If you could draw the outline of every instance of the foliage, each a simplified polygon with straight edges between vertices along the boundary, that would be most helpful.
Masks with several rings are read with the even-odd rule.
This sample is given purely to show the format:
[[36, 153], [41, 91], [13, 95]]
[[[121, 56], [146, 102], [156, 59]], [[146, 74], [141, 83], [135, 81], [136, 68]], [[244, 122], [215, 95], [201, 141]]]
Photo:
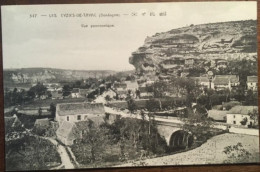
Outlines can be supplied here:
[[39, 138], [31, 136], [25, 136], [23, 138], [7, 142], [6, 143], [6, 168], [8, 171], [11, 170], [17, 170], [21, 171], [26, 170], [46, 170], [50, 168], [46, 165], [56, 163], [56, 165], [61, 162], [58, 152], [57, 153], [56, 148], [53, 144], [46, 140]]
[[31, 87], [29, 91], [27, 92], [31, 92], [31, 96], [33, 96], [33, 98], [42, 96], [42, 95], [46, 94], [47, 88], [41, 83], [37, 83], [35, 86]]
[[244, 105], [253, 105], [257, 106], [258, 104], [258, 95], [256, 91], [256, 93], [251, 90], [248, 90], [246, 95]]
[[56, 111], [56, 107], [54, 103], [51, 103], [50, 106], [49, 110], [51, 114], [51, 117], [54, 118], [55, 118]]
[[127, 102], [127, 106], [129, 111], [132, 113], [137, 109], [137, 105], [136, 105], [134, 100], [129, 94], [127, 98], [126, 97]]
[[110, 124], [109, 123], [105, 123], [100, 126], [96, 126], [89, 124], [83, 131], [82, 138], [79, 138], [76, 142], [72, 147], [72, 151], [73, 151], [79, 163], [85, 164], [101, 162], [124, 161], [133, 159], [137, 159], [140, 157], [144, 158], [149, 155], [153, 154], [157, 154], [159, 155], [165, 153], [167, 149], [167, 145], [165, 140], [160, 136], [158, 132], [155, 124], [151, 117], [149, 121], [129, 118], [117, 118], [114, 123]]
[[204, 141], [208, 139], [211, 135], [211, 131], [212, 121], [208, 118], [207, 118], [206, 114], [201, 113], [197, 111], [195, 112], [194, 113], [192, 109], [188, 109], [188, 117], [182, 119], [184, 123], [183, 128], [182, 126], [183, 130], [184, 130], [193, 134], [197, 139], [197, 140], [201, 140]]
[[250, 127], [255, 128], [259, 128], [259, 114], [257, 109], [253, 109], [253, 111], [248, 113], [248, 115], [249, 115], [251, 120], [255, 121], [254, 122], [251, 127], [250, 125]]
[[5, 107], [16, 105], [19, 105], [32, 100], [32, 97], [29, 96], [29, 93], [24, 90], [18, 91], [15, 87], [13, 91], [6, 91], [4, 97], [4, 103]]
[[250, 152], [249, 152], [245, 149], [244, 149], [242, 144], [240, 142], [235, 145], [233, 145], [225, 147], [223, 152], [227, 155], [228, 159], [223, 162], [226, 163], [242, 163], [249, 162], [250, 157], [252, 156]]
[[103, 159], [104, 153], [103, 153], [107, 148], [109, 144], [110, 146], [110, 141], [107, 132], [108, 132], [106, 128], [97, 126], [90, 120], [88, 124], [80, 131], [82, 136], [82, 137], [77, 139], [75, 144], [73, 145], [72, 150], [76, 151], [77, 158], [80, 163], [92, 163], [96, 161], [99, 161]]
[[158, 100], [152, 99], [148, 99], [150, 100], [146, 101], [146, 106], [145, 104], [146, 109], [150, 112], [154, 112], [161, 109], [161, 105], [159, 104], [161, 104]]
[[71, 86], [66, 84], [67, 85], [64, 85], [62, 90], [63, 94], [63, 96], [69, 96], [72, 90], [72, 87]]
[[242, 124], [240, 125], [246, 125], [248, 121], [248, 119], [246, 117], [244, 118], [243, 119], [240, 123]]

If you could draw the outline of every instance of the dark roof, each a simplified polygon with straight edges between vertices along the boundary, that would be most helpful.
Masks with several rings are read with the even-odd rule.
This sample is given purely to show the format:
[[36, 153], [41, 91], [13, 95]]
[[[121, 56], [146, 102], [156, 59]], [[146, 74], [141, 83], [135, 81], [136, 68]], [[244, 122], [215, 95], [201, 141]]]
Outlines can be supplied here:
[[258, 77], [256, 76], [247, 76], [247, 82], [258, 82]]
[[257, 110], [258, 113], [258, 107], [256, 106], [236, 106], [232, 108], [226, 113], [229, 114], [235, 114], [248, 115], [249, 112], [254, 112], [252, 111]]
[[91, 103], [84, 102], [80, 103], [69, 103], [57, 104], [57, 111], [60, 116], [67, 115], [85, 114], [104, 114], [105, 112], [104, 107], [102, 103]]
[[114, 83], [114, 87], [117, 88], [126, 88], [127, 86], [127, 84], [125, 83]]
[[209, 110], [208, 113], [208, 117], [209, 117], [217, 121], [224, 121], [227, 113], [227, 111], [217, 110]]

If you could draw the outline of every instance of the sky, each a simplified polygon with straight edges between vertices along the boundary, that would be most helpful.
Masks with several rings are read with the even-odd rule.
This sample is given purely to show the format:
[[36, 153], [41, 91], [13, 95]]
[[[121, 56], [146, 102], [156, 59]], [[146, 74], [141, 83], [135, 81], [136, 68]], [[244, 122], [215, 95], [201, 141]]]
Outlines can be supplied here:
[[[81, 70], [112, 70], [121, 71], [134, 69], [133, 65], [129, 64], [129, 58], [133, 52], [143, 45], [146, 37], [151, 36], [157, 33], [169, 31], [169, 30], [194, 24], [212, 23], [219, 22], [240, 20], [257, 19], [257, 15], [256, 2], [234, 2], [186, 2], [164, 3], [112, 4], [49, 5], [1, 6], [2, 18], [3, 52], [3, 69], [12, 68], [42, 67]], [[100, 13], [105, 14], [119, 14], [121, 17], [99, 17]], [[114, 27], [99, 27], [91, 28], [90, 25], [114, 25]], [[87, 14], [92, 13], [96, 14], [96, 17], [82, 17], [83, 13]], [[159, 16], [159, 13], [166, 12], [166, 16]], [[155, 16], [150, 16], [150, 12], [154, 12]], [[71, 15], [71, 17], [64, 17], [67, 15]]]

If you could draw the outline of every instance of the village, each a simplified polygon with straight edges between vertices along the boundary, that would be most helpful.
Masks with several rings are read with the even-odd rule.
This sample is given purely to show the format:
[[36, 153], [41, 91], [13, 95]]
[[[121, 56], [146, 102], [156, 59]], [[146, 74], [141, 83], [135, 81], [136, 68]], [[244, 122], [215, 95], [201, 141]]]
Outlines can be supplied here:
[[[241, 134], [258, 135], [258, 120], [257, 93], [258, 81], [257, 76], [247, 76], [245, 84], [241, 92], [241, 81], [238, 75], [214, 75], [211, 71], [199, 77], [189, 77], [182, 75], [178, 77], [149, 79], [132, 74], [122, 78], [111, 76], [101, 79], [94, 78], [84, 79], [63, 85], [60, 83], [37, 83], [27, 90], [14, 88], [16, 89], [4, 93], [11, 97], [4, 96], [8, 102], [16, 97], [18, 101], [22, 100], [21, 104], [16, 104], [5, 109], [5, 117], [6, 141], [10, 142], [20, 139], [26, 135], [37, 135], [37, 137], [48, 138], [57, 145], [64, 145], [68, 157], [73, 157], [74, 163], [78, 163], [74, 154], [70, 147], [77, 143], [78, 139], [82, 138], [87, 131], [86, 127], [91, 120], [95, 126], [99, 126], [105, 123], [111, 124], [120, 118], [128, 118], [145, 119], [149, 121], [152, 119], [162, 122], [167, 122], [176, 121], [181, 122], [188, 118], [189, 110], [194, 114], [204, 115], [216, 126], [222, 130]], [[189, 139], [185, 148], [186, 149], [194, 143], [193, 139]], [[221, 63], [216, 63], [217, 68], [223, 67], [222, 60]], [[192, 59], [187, 59], [185, 65], [192, 63]], [[21, 98], [21, 94], [26, 96]]]
[[[255, 35], [256, 21], [248, 20], [211, 24], [193, 25], [156, 34], [146, 38], [144, 45], [131, 54], [128, 62], [134, 66], [134, 71], [73, 71], [47, 68], [37, 69], [37, 68], [6, 71], [4, 90], [4, 107], [6, 154], [6, 163], [9, 170], [23, 169], [27, 170], [66, 169], [83, 168], [160, 165], [220, 164], [227, 163], [252, 163], [259, 162], [259, 128], [257, 60]], [[226, 29], [223, 35], [221, 28]]]

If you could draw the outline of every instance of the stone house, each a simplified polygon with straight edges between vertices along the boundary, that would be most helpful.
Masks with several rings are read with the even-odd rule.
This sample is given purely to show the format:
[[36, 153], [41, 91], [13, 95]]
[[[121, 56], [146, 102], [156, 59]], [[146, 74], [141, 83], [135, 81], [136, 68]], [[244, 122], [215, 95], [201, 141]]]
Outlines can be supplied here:
[[69, 145], [73, 144], [74, 140], [80, 137], [80, 133], [84, 132], [83, 129], [85, 130], [87, 127], [88, 122], [91, 120], [95, 125], [99, 125], [105, 122], [104, 120], [105, 116], [105, 111], [104, 107], [102, 103], [91, 103], [83, 102], [81, 103], [69, 103], [57, 104], [56, 111], [56, 115], [55, 120], [58, 122], [59, 126], [58, 130], [56, 132], [57, 138], [63, 143], [67, 145]]
[[240, 82], [239, 84], [239, 76], [233, 75], [216, 75], [213, 79], [212, 84], [212, 88], [216, 88], [214, 89], [218, 91], [220, 90], [224, 90], [226, 89], [231, 90], [239, 86]]
[[247, 76], [247, 88], [248, 90], [257, 91], [258, 89], [258, 77], [256, 76]]
[[250, 118], [249, 113], [252, 113], [254, 110], [258, 112], [258, 107], [256, 106], [236, 106], [232, 108], [227, 112], [227, 124], [232, 124], [242, 126], [251, 126], [256, 125], [256, 121]]

